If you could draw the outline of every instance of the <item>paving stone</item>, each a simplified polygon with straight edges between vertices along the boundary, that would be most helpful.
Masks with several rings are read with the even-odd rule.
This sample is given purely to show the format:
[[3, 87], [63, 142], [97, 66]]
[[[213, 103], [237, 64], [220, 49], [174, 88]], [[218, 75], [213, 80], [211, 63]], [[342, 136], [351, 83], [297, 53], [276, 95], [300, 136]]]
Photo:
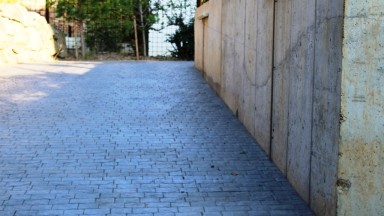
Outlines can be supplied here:
[[59, 216], [64, 214], [64, 211], [62, 210], [39, 210], [37, 214], [39, 215], [46, 216]]
[[62, 62], [55, 64], [31, 64], [12, 66], [0, 66], [0, 215], [144, 215], [181, 216], [250, 215], [313, 215], [308, 207], [241, 124], [193, 66], [192, 62], [149, 61], [145, 62]]
[[85, 209], [84, 211], [84, 215], [105, 215], [110, 213], [112, 211], [108, 208], [99, 208], [95, 209]]

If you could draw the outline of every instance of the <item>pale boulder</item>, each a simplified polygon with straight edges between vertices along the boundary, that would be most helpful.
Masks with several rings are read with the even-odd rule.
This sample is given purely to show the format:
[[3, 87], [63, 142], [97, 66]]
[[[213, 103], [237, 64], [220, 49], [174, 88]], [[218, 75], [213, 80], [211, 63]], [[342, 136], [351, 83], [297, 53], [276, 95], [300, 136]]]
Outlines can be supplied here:
[[27, 42], [26, 48], [33, 51], [37, 51], [41, 49], [42, 45], [41, 37], [39, 32], [37, 29], [30, 27], [26, 29], [25, 33], [26, 33], [25, 35], [28, 39], [28, 44]]
[[1, 34], [0, 39], [0, 50], [4, 49], [9, 45], [9, 41], [12, 40], [11, 36], [9, 36], [14, 34], [14, 31], [11, 24], [8, 19], [2, 18], [0, 16], [0, 30]]
[[14, 42], [17, 47], [25, 47], [28, 42], [28, 38], [26, 36], [26, 32], [24, 26], [19, 23], [15, 22], [13, 24], [14, 31], [18, 33], [13, 36], [13, 44]]
[[54, 37], [54, 32], [50, 25], [46, 22], [45, 18], [36, 13], [27, 11], [24, 7], [16, 4], [0, 4], [0, 64], [30, 63], [35, 62], [48, 62], [53, 60], [53, 56], [56, 52]]
[[14, 36], [15, 34], [16, 33], [13, 25], [15, 22], [6, 18], [0, 17], [0, 28], [2, 35], [7, 36]]
[[18, 4], [8, 4], [0, 3], [0, 17], [8, 18], [8, 19], [22, 23], [29, 23], [29, 22], [28, 18], [24, 16], [28, 12], [26, 8]]
[[45, 9], [46, 4], [46, 0], [32, 0], [34, 1], [28, 0], [19, 0], [20, 4], [27, 8], [27, 9], [37, 11], [37, 10], [41, 10]]
[[34, 54], [34, 52], [23, 50], [22, 52], [18, 53], [16, 57], [17, 59], [17, 63], [28, 63], [33, 62], [31, 58]]
[[17, 62], [17, 55], [11, 50], [13, 49], [5, 49], [0, 52], [1, 54], [1, 58], [3, 62], [3, 63], [8, 64], [16, 64]]

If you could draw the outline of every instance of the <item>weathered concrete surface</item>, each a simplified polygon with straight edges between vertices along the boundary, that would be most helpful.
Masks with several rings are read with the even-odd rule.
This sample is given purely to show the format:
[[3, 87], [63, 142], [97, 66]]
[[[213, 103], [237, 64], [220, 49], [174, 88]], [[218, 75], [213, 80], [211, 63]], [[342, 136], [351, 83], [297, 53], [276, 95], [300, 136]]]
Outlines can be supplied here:
[[317, 1], [316, 10], [316, 32], [314, 72], [313, 95], [313, 109], [311, 163], [310, 196], [310, 204], [312, 209], [319, 215], [336, 215], [336, 190], [337, 172], [339, 137], [340, 101], [340, 85], [342, 61], [342, 40], [343, 18], [343, 1], [324, 0], [322, 1]]
[[239, 113], [240, 113], [241, 120], [250, 132], [251, 134], [255, 135], [255, 120], [256, 110], [255, 112], [256, 96], [255, 86], [256, 78], [256, 70], [257, 48], [257, 25], [258, 27], [257, 13], [254, 12], [257, 11], [257, 1], [249, 2], [251, 1], [246, 1], [246, 5], [245, 12], [246, 16], [245, 29], [245, 50], [244, 71], [241, 72], [241, 83], [242, 88], [241, 97], [241, 104]]
[[[239, 110], [241, 90], [241, 73], [244, 67], [244, 18], [245, 0], [239, 1], [222, 1], [222, 22], [222, 71], [222, 87], [220, 94], [231, 110], [239, 117]], [[237, 70], [237, 74], [233, 72]]]
[[[195, 66], [201, 71], [206, 79], [215, 90], [215, 91], [219, 92], [221, 88], [221, 44], [222, 46], [221, 37], [221, 1], [213, 0], [205, 4], [197, 9], [196, 13], [196, 17], [198, 17], [205, 13], [209, 12], [209, 16], [203, 19], [196, 19], [195, 24], [196, 33], [199, 36], [195, 36], [195, 59], [197, 59], [195, 62]], [[209, 46], [209, 49], [205, 48]], [[207, 70], [210, 73], [206, 73]]]
[[204, 64], [204, 71], [209, 71], [213, 73], [205, 73], [206, 78], [210, 84], [214, 87], [215, 91], [220, 91], [221, 85], [221, 75], [222, 77], [221, 70], [221, 49], [222, 43], [220, 39], [221, 37], [220, 33], [221, 31], [221, 7], [215, 6], [222, 3], [219, 1], [213, 1], [208, 3], [209, 9], [210, 18], [203, 20], [206, 22], [204, 32], [204, 37], [205, 44], [209, 45], [210, 49], [204, 49], [205, 53], [204, 54], [204, 61], [209, 62], [214, 62], [217, 64]]
[[346, 1], [345, 10], [343, 50], [342, 91], [341, 105], [342, 113], [341, 117], [342, 121], [340, 135], [340, 154], [338, 176], [338, 215], [384, 215], [384, 129], [384, 21], [384, 1], [366, 0], [368, 1]]
[[274, 63], [272, 107], [272, 127], [271, 154], [271, 158], [285, 175], [287, 174], [287, 168], [288, 128], [288, 114], [289, 82], [290, 62], [291, 55], [289, 55], [291, 48], [291, 34], [290, 34], [292, 23], [292, 16], [291, 1], [282, 1], [275, 5], [275, 19], [274, 46]]
[[[270, 146], [270, 135], [269, 131], [271, 107], [272, 57], [272, 44], [273, 20], [269, 18], [273, 15], [273, 2], [265, 0], [261, 1], [246, 0], [236, 1], [230, 1], [212, 0], [198, 8], [196, 12], [195, 33], [195, 54], [195, 65], [203, 74], [206, 79], [210, 84], [222, 97], [231, 110], [236, 114], [246, 127], [250, 131], [266, 152], [269, 152]], [[209, 12], [209, 16], [203, 20], [197, 19], [202, 13]]]
[[[320, 2], [316, 5], [311, 1], [277, 1], [276, 6], [275, 24], [274, 69], [272, 135], [271, 156], [283, 173], [286, 173], [291, 182], [300, 193], [320, 215], [330, 215], [335, 213], [335, 189], [337, 161], [338, 123], [340, 91], [337, 78], [340, 74], [341, 60], [341, 30], [340, 26], [342, 10], [341, 2]], [[329, 209], [334, 212], [325, 213]]]
[[[255, 8], [257, 13], [256, 37], [252, 39], [252, 35], [248, 35], [247, 40], [256, 40], [256, 57], [252, 60], [248, 58], [247, 61], [253, 61], [256, 63], [254, 67], [255, 73], [255, 101], [254, 105], [245, 111], [247, 112], [254, 112], [255, 114], [254, 120], [255, 128], [254, 136], [269, 156], [270, 154], [270, 141], [271, 135], [270, 130], [271, 126], [271, 106], [272, 72], [273, 39], [273, 19], [269, 18], [273, 16], [273, 1], [265, 0], [256, 1], [248, 0], [246, 7]], [[246, 17], [250, 17], [253, 12], [248, 10]], [[246, 19], [246, 23], [253, 22], [250, 19]], [[243, 101], [251, 100], [253, 99], [244, 98]], [[245, 49], [249, 49], [247, 45]]]
[[[274, 1], [225, 1], [213, 0], [209, 7], [205, 5], [197, 10], [210, 13], [205, 23], [209, 29], [216, 29], [215, 38], [221, 37], [222, 44], [220, 49], [212, 43], [205, 43], [204, 50], [222, 50], [221, 60], [209, 61], [204, 60], [204, 64], [215, 65], [211, 67], [204, 66], [204, 75], [208, 80], [220, 71], [220, 90], [210, 82], [232, 110], [287, 177], [299, 193], [319, 215], [336, 215], [336, 188], [339, 132], [341, 59], [342, 19], [343, 12], [342, 1], [301, 1], [297, 0], [277, 1], [274, 6]], [[209, 12], [221, 6], [221, 27], [217, 21], [219, 13]], [[204, 40], [212, 34], [205, 28]], [[215, 20], [215, 26], [211, 26], [210, 20]], [[220, 36], [216, 35], [220, 28], [222, 32]], [[197, 59], [195, 65], [202, 64]], [[214, 67], [221, 64], [220, 70]], [[197, 42], [202, 39], [196, 38]]]
[[310, 203], [315, 212], [321, 215], [332, 215], [336, 213], [335, 187], [337, 168], [338, 122], [340, 98], [339, 81], [341, 62], [341, 42], [342, 34], [340, 26], [342, 10], [341, 1], [320, 2], [316, 5], [313, 1], [292, 1], [278, 1], [275, 6], [274, 76], [273, 86], [272, 125], [272, 134], [271, 157], [276, 163], [282, 172], [286, 174], [291, 182], [305, 200]]
[[195, 15], [196, 14], [195, 18], [194, 27], [194, 33], [195, 37], [194, 41], [195, 45], [194, 50], [195, 48], [194, 55], [194, 64], [197, 69], [203, 73], [203, 67], [204, 61], [203, 63], [204, 57], [204, 28], [203, 21], [199, 20], [197, 16], [202, 14], [204, 11], [208, 11], [208, 3], [196, 9]]
[[314, 52], [315, 28], [314, 29], [315, 17], [315, 1], [292, 0], [291, 2], [292, 14], [292, 24], [291, 31], [286, 33], [291, 35], [291, 48], [290, 53], [285, 54], [291, 56], [289, 64], [290, 68], [288, 80], [289, 84], [287, 91], [289, 92], [288, 101], [288, 121], [287, 176], [290, 181], [298, 191], [301, 196], [308, 202], [310, 194], [309, 193], [311, 169], [310, 156], [311, 158], [311, 143], [312, 105]]
[[[221, 5], [217, 1], [208, 11], [221, 6], [221, 28], [218, 24], [218, 13], [207, 18], [215, 20], [216, 30], [221, 29], [221, 49], [208, 43], [203, 48], [221, 50], [221, 60], [210, 61], [206, 64], [221, 65], [220, 71], [214, 67], [204, 67], [205, 77], [215, 77], [215, 73], [220, 73], [219, 90], [215, 87], [229, 107], [235, 113], [304, 199], [310, 204], [312, 209], [319, 215], [384, 215], [384, 174], [383, 170], [384, 158], [384, 114], [383, 84], [384, 80], [384, 4], [376, 0], [368, 0], [363, 2], [338, 0], [310, 1], [289, 0], [285, 1], [276, 1], [274, 6], [270, 1], [222, 1]], [[211, 35], [204, 35], [205, 40]]]

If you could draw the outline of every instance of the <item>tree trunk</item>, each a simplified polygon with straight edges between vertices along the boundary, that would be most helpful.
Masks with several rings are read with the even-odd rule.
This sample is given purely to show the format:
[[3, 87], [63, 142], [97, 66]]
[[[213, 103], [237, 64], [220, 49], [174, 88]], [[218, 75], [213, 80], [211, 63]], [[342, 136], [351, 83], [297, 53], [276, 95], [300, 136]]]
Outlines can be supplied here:
[[83, 25], [83, 21], [79, 21], [80, 25], [80, 30], [81, 46], [81, 51], [82, 57], [84, 60], [85, 56], [85, 50], [86, 46], [85, 45], [84, 30]]
[[77, 39], [78, 35], [78, 28], [76, 24], [76, 20], [73, 21], [74, 25], [74, 40], [75, 56], [76, 60], [77, 60], [79, 56], [78, 47], [78, 43]]
[[145, 29], [144, 18], [142, 4], [141, 0], [139, 0], [139, 9], [141, 25], [142, 32], [143, 48], [143, 56], [147, 56], [146, 40]]
[[134, 25], [135, 41], [135, 45], [136, 55], [136, 59], [139, 60], [139, 50], [138, 39], [137, 28], [137, 24], [135, 14], [133, 17], [134, 21]]
[[45, 18], [48, 24], [49, 22], [50, 24], [50, 13], [49, 9], [48, 4], [46, 4], [45, 11]]

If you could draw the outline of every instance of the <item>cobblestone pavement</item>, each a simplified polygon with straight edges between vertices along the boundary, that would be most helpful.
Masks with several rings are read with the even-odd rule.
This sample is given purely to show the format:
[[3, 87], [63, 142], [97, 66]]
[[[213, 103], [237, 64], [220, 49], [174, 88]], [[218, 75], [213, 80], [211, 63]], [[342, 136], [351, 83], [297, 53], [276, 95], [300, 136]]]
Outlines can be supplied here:
[[309, 209], [232, 113], [209, 87], [201, 76], [193, 67], [193, 62], [132, 62], [84, 63], [67, 62], [48, 65], [32, 65], [0, 66], [0, 215], [8, 216], [39, 215], [172, 215], [212, 216], [219, 215], [313, 215]]

